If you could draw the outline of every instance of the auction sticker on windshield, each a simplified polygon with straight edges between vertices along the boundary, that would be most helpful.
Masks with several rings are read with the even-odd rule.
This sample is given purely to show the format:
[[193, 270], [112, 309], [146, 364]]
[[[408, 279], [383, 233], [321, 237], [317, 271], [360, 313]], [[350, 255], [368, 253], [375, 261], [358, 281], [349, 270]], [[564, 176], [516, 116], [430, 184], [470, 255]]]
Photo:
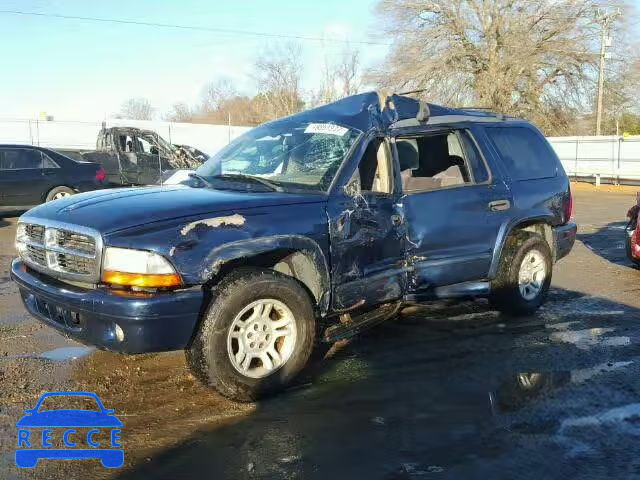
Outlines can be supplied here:
[[96, 393], [76, 391], [57, 391], [43, 394], [33, 409], [25, 409], [26, 414], [17, 422], [18, 432], [18, 447], [15, 451], [15, 464], [21, 468], [34, 468], [40, 459], [100, 459], [103, 466], [107, 468], [120, 468], [124, 462], [124, 455], [121, 443], [121, 428], [123, 424], [114, 414], [114, 410], [105, 408]]
[[305, 128], [305, 133], [324, 134], [328, 134], [332, 135], [341, 136], [345, 135], [350, 129], [334, 124], [328, 123], [311, 123]]

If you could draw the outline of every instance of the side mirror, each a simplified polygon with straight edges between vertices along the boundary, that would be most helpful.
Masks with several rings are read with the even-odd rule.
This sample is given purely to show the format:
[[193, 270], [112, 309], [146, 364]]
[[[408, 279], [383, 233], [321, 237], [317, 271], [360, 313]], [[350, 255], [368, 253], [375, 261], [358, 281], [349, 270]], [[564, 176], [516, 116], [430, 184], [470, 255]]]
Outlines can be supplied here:
[[153, 146], [150, 149], [150, 153], [154, 155], [158, 155], [159, 153], [159, 151], [157, 147]]

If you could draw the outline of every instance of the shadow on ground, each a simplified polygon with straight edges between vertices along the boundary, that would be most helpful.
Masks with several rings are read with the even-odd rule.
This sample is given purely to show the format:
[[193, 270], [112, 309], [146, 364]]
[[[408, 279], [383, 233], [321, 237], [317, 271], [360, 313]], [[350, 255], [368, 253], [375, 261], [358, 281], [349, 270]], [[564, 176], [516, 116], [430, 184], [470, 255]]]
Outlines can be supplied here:
[[[400, 317], [366, 333], [304, 376], [296, 387], [275, 398], [260, 403], [251, 412], [232, 421], [196, 431], [172, 447], [153, 450], [116, 477], [120, 479], [193, 478], [364, 478], [407, 479], [435, 473], [440, 478], [565, 478], [568, 474], [588, 478], [606, 473], [624, 475], [638, 462], [637, 431], [625, 419], [593, 429], [592, 419], [614, 407], [636, 404], [640, 385], [628, 371], [635, 368], [640, 310], [601, 298], [564, 290], [554, 290], [547, 305], [535, 316], [516, 320], [489, 310], [486, 302], [468, 302], [454, 306], [435, 304], [411, 308]], [[145, 446], [128, 444], [124, 454], [139, 457]], [[162, 436], [163, 424], [149, 429], [151, 445], [155, 435]], [[163, 420], [167, 426], [173, 421], [169, 416]]]
[[612, 263], [622, 266], [632, 268], [636, 268], [627, 257], [625, 249], [625, 228], [628, 222], [622, 221], [620, 222], [612, 222], [591, 232], [578, 234], [577, 239], [581, 241], [591, 250], [598, 255]]

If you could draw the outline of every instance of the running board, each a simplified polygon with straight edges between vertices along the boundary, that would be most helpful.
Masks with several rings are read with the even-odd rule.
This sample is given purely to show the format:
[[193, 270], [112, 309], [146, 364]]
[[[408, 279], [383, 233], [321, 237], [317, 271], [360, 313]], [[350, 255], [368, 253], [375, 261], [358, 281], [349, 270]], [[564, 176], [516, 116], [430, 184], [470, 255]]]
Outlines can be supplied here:
[[353, 318], [349, 316], [341, 323], [331, 326], [325, 330], [324, 337], [324, 342], [332, 343], [349, 338], [390, 318], [397, 314], [403, 302], [394, 303], [383, 305], [376, 309]]
[[486, 281], [480, 282], [465, 282], [451, 285], [436, 287], [423, 292], [404, 295], [404, 301], [408, 303], [418, 303], [431, 300], [455, 298], [468, 297], [481, 297], [490, 295], [490, 282]]

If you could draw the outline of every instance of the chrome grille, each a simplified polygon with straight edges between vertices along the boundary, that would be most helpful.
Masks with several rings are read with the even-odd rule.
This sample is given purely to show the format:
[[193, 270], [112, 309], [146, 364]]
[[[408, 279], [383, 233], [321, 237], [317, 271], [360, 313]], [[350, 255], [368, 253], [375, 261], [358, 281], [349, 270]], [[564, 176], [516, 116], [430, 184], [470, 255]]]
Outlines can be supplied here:
[[24, 263], [38, 271], [57, 278], [75, 280], [92, 283], [97, 283], [99, 279], [102, 250], [102, 239], [98, 232], [85, 227], [27, 217], [22, 217], [19, 222], [16, 238], [16, 245], [19, 254]]
[[46, 255], [44, 248], [31, 245], [26, 245], [26, 254], [30, 260], [40, 265], [45, 267], [47, 266]]
[[27, 224], [25, 230], [26, 230], [26, 234], [29, 238], [31, 240], [36, 243], [40, 244], [44, 244], [44, 234], [45, 228], [41, 225]]
[[90, 254], [94, 254], [96, 250], [95, 238], [63, 230], [58, 230], [57, 245], [70, 250], [74, 250]]
[[62, 271], [76, 273], [84, 275], [88, 275], [92, 273], [94, 265], [94, 260], [63, 253], [53, 252], [55, 265]]

